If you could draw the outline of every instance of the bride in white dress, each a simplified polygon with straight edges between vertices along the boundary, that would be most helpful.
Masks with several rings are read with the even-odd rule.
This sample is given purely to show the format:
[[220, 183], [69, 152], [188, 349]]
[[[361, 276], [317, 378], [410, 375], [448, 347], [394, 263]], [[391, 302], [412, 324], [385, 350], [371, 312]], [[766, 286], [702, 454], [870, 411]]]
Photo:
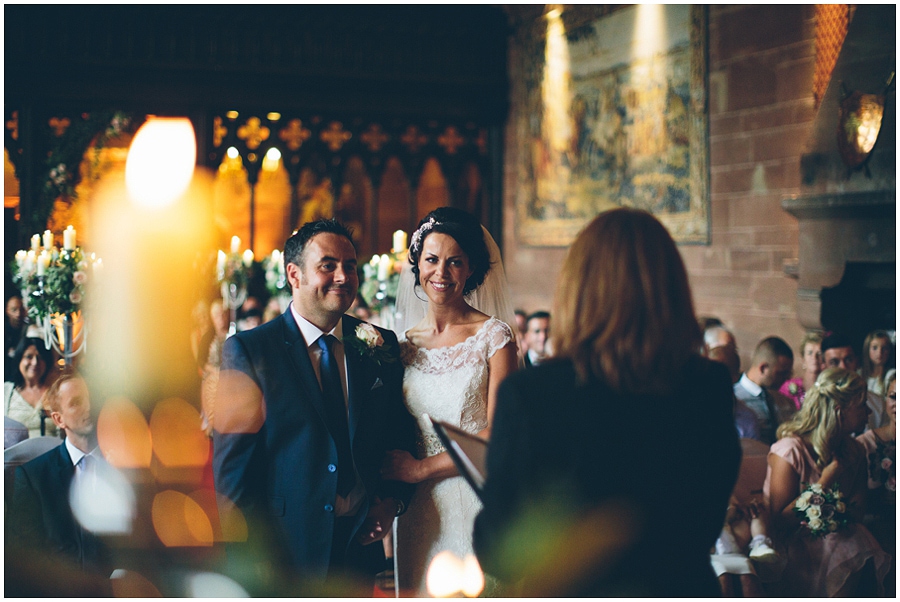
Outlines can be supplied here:
[[[396, 547], [397, 577], [402, 592], [427, 595], [425, 579], [430, 562], [438, 552], [450, 551], [461, 560], [472, 553], [472, 529], [481, 505], [476, 495], [457, 470], [424, 415], [459, 426], [462, 430], [488, 438], [497, 389], [501, 381], [517, 367], [516, 341], [509, 325], [513, 315], [505, 289], [505, 279], [495, 242], [474, 217], [458, 209], [444, 207], [427, 214], [411, 238], [409, 259], [412, 267], [401, 281], [398, 303], [398, 323], [407, 325], [424, 313], [424, 317], [400, 335], [401, 357], [405, 367], [403, 387], [406, 405], [419, 424], [419, 447], [417, 459], [402, 450], [389, 453], [382, 476], [419, 484], [406, 512], [398, 518]], [[489, 309], [491, 316], [475, 308]]]

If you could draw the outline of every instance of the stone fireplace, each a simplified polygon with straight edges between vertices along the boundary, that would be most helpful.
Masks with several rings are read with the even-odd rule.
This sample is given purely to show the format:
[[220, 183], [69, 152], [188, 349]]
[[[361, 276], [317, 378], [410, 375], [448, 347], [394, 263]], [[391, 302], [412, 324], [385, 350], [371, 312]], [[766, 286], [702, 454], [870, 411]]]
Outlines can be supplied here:
[[[896, 5], [858, 5], [851, 22], [828, 88], [823, 97], [801, 161], [802, 193], [782, 199], [782, 207], [799, 221], [799, 250], [797, 259], [784, 262], [785, 273], [798, 279], [797, 317], [805, 328], [845, 332], [860, 343], [867, 332], [876, 328], [894, 330], [896, 323], [896, 99], [895, 85], [885, 86], [895, 68]], [[885, 94], [885, 110], [878, 139], [866, 163], [855, 169], [849, 168], [842, 159], [837, 140], [841, 100], [853, 90], [869, 94]]]

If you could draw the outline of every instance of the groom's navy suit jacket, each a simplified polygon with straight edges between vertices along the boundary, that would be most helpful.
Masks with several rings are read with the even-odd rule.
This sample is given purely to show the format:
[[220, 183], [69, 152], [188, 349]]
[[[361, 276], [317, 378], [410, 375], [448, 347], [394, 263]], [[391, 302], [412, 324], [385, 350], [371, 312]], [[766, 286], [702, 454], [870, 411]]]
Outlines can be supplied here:
[[[338, 452], [327, 423], [323, 397], [301, 332], [289, 308], [282, 316], [251, 330], [232, 335], [224, 345], [214, 420], [214, 477], [217, 492], [232, 501], [249, 520], [250, 549], [265, 549], [279, 566], [306, 581], [321, 581], [327, 575], [334, 531]], [[355, 540], [374, 496], [395, 498], [407, 505], [412, 493], [412, 485], [381, 480], [379, 472], [386, 450], [397, 449], [415, 450], [415, 423], [402, 401], [402, 367], [395, 333], [379, 329], [395, 361], [379, 363], [345, 344], [348, 387], [349, 431], [354, 460], [368, 497], [354, 519], [351, 538], [347, 545], [348, 557], [357, 557], [356, 568], [373, 576], [383, 567], [383, 547], [380, 541], [362, 548]], [[353, 336], [360, 320], [344, 314], [342, 329], [344, 337]], [[255, 408], [261, 403], [261, 415]]]

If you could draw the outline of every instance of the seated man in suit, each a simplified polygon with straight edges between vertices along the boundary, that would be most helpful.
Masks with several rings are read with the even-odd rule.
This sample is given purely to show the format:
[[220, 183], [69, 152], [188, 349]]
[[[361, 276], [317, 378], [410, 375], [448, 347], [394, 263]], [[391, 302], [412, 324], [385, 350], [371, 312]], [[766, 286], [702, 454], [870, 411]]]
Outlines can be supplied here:
[[[111, 567], [108, 549], [98, 537], [81, 527], [74, 516], [70, 504], [70, 490], [75, 479], [89, 478], [90, 463], [102, 461], [96, 439], [96, 422], [91, 410], [91, 401], [86, 382], [75, 372], [66, 372], [48, 389], [47, 398], [53, 422], [67, 434], [64, 443], [17, 468], [15, 473], [12, 499], [9, 505], [6, 526], [7, 558], [13, 557], [34, 571], [35, 566], [24, 561], [39, 559], [51, 566], [53, 575], [71, 571], [84, 589], [74, 588], [72, 595], [100, 595], [108, 583]], [[23, 593], [30, 585], [18, 581], [24, 577], [17, 571], [14, 589]], [[32, 593], [44, 591], [40, 582], [29, 584], [36, 588]]]
[[777, 427], [792, 416], [796, 411], [796, 407], [791, 400], [776, 391], [791, 376], [793, 365], [793, 352], [783, 339], [776, 337], [770, 337], [761, 341], [754, 351], [749, 368], [734, 385], [734, 395], [756, 414], [759, 426], [759, 440], [769, 445], [775, 442]]
[[549, 341], [550, 331], [550, 314], [545, 311], [538, 311], [529, 315], [526, 321], [524, 338], [526, 350], [524, 361], [526, 367], [532, 367], [537, 365], [550, 356], [550, 345]]

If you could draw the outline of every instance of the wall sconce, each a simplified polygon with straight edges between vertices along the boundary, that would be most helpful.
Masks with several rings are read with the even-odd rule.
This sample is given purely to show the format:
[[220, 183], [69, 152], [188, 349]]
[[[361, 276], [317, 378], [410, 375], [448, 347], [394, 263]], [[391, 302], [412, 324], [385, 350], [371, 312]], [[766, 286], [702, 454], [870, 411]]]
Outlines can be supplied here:
[[883, 93], [879, 94], [865, 94], [859, 91], [849, 92], [842, 83], [843, 98], [840, 102], [840, 108], [837, 138], [839, 152], [843, 161], [851, 171], [864, 168], [867, 177], [871, 177], [867, 164], [878, 138], [883, 120], [886, 95], [893, 82], [894, 73], [891, 73]]

